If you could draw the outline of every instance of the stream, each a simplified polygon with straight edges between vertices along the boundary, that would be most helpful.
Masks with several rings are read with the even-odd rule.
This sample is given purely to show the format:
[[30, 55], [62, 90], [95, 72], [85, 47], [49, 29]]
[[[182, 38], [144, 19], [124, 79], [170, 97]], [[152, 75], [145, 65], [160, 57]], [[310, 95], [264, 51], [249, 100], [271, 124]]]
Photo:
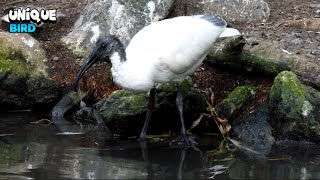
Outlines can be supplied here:
[[229, 150], [227, 145], [221, 145], [222, 137], [210, 135], [200, 137], [200, 145], [196, 147], [171, 147], [164, 143], [144, 143], [134, 140], [115, 140], [108, 137], [98, 137], [87, 134], [60, 134], [55, 125], [34, 123], [42, 117], [25, 111], [25, 113], [8, 113], [0, 115], [0, 179], [133, 179], [239, 179], [320, 179], [320, 146], [311, 144], [285, 143], [276, 143], [272, 148], [270, 153], [264, 158], [255, 157], [241, 150]]

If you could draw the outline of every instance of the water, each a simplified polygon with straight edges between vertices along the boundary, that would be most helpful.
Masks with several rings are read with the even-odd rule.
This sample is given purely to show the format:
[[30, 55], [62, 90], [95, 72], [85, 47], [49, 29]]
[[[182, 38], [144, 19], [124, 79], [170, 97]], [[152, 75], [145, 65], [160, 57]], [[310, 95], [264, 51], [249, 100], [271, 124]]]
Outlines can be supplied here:
[[108, 138], [77, 134], [73, 135], [57, 135], [57, 130], [55, 126], [30, 123], [40, 119], [29, 113], [20, 113], [18, 114], [2, 114], [0, 120], [0, 179], [126, 179], [130, 178], [141, 179], [256, 179], [320, 179], [320, 146], [315, 145], [280, 143], [273, 146], [270, 153], [265, 158], [253, 155], [250, 151], [236, 149], [232, 147], [230, 151], [226, 145], [220, 144], [220, 139], [215, 136], [206, 136], [201, 138], [202, 145], [192, 148], [176, 148], [170, 147], [165, 143], [154, 143], [144, 144], [134, 140], [120, 141], [112, 141]]

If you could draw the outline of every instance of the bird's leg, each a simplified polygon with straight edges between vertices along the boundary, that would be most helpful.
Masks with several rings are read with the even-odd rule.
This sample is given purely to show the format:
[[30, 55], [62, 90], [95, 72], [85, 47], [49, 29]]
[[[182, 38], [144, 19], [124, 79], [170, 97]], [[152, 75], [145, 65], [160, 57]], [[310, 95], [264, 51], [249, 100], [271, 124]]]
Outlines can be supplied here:
[[150, 120], [152, 113], [154, 109], [155, 103], [155, 88], [154, 88], [150, 90], [149, 99], [147, 110], [146, 118], [141, 132], [140, 135], [140, 139], [146, 139], [146, 134]]
[[185, 125], [184, 125], [183, 108], [183, 97], [181, 89], [180, 84], [178, 84], [178, 88], [176, 100], [176, 104], [179, 112], [181, 124], [181, 137], [179, 139], [175, 140], [169, 144], [172, 145], [176, 144], [179, 145], [183, 145], [185, 142], [188, 145], [193, 144], [197, 144], [192, 138], [187, 136], [186, 133]]
[[178, 89], [176, 99], [176, 103], [179, 113], [181, 124], [181, 135], [184, 137], [186, 137], [186, 130], [184, 124], [183, 109], [183, 96], [181, 90], [180, 85], [178, 85]]

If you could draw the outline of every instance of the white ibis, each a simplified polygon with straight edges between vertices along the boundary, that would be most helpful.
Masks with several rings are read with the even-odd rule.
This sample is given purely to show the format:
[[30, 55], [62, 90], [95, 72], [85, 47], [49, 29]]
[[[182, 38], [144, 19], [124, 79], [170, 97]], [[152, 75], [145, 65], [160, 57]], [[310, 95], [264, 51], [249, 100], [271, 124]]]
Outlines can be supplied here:
[[202, 63], [217, 38], [235, 36], [241, 34], [238, 30], [231, 28], [226, 28], [227, 24], [222, 18], [214, 16], [202, 15], [195, 15], [193, 16], [182, 16], [164, 20], [148, 25], [138, 32], [132, 39], [126, 49], [119, 39], [113, 35], [108, 35], [99, 39], [78, 74], [74, 86], [74, 90], [76, 93], [79, 81], [88, 68], [98, 61], [111, 61], [112, 65], [111, 70], [114, 82], [123, 88], [131, 91], [142, 92], [150, 91], [148, 107], [147, 113], [144, 125], [140, 135], [140, 139], [145, 139], [147, 130], [155, 102], [155, 85], [158, 83], [178, 83], [178, 90], [176, 100], [181, 122], [181, 140], [188, 144], [195, 142], [187, 136], [184, 124], [183, 111], [183, 97], [180, 88], [180, 84], [186, 76], [191, 75]]

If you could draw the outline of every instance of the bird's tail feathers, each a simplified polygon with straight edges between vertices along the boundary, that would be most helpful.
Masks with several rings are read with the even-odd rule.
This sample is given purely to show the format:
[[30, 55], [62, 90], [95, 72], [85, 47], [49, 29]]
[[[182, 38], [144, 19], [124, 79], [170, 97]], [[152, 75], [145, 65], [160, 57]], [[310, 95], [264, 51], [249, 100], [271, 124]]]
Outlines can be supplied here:
[[241, 34], [237, 29], [231, 28], [227, 28], [220, 34], [219, 38], [227, 37], [231, 37], [241, 35]]

